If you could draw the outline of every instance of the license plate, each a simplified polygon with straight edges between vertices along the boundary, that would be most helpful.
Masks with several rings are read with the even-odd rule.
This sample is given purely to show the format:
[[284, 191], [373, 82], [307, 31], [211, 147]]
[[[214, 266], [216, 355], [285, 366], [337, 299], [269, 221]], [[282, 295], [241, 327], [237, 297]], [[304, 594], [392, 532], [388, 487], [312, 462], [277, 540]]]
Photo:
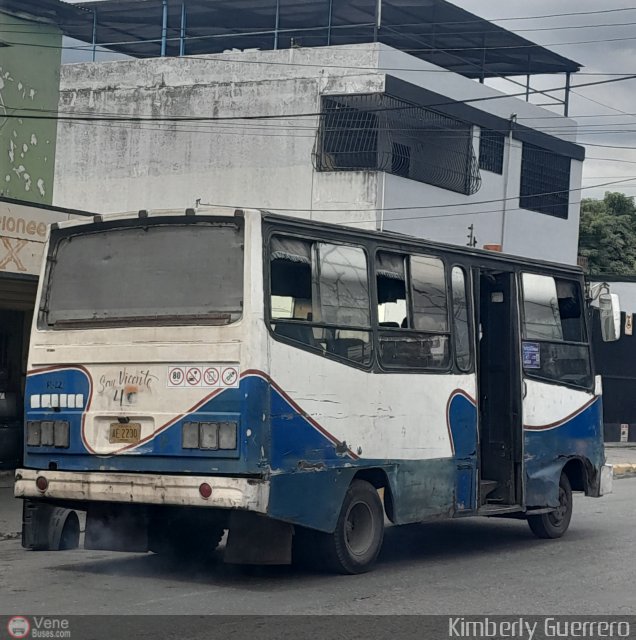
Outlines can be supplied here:
[[141, 423], [110, 423], [109, 443], [126, 443], [131, 444], [138, 443], [141, 438]]

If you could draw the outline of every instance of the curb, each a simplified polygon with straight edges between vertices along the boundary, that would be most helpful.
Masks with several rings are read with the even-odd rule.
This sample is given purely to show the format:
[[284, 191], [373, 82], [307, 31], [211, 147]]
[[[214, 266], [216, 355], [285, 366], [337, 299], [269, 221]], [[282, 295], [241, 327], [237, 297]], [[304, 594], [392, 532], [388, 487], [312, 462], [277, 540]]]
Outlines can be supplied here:
[[636, 476], [636, 463], [621, 463], [619, 464], [613, 464], [614, 477], [618, 478], [625, 477]]

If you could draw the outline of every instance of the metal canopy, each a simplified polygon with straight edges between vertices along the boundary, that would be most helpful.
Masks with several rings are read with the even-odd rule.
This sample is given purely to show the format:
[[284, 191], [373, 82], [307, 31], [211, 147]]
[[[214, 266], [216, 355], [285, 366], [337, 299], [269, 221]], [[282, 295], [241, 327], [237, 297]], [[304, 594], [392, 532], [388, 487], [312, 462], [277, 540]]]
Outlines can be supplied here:
[[[86, 10], [84, 19], [64, 20], [61, 25], [66, 35], [136, 57], [194, 55], [255, 48], [264, 50], [374, 42], [381, 42], [447, 69], [471, 78], [577, 72], [581, 65], [443, 0], [102, 0], [79, 4]], [[37, 0], [31, 4], [49, 3], [51, 0]]]
[[59, 0], [36, 0], [29, 2], [22, 0], [3, 0], [0, 3], [0, 11], [6, 13], [11, 14], [35, 22], [44, 22], [62, 25], [66, 24], [70, 25], [74, 23], [82, 24], [90, 18], [90, 13], [83, 9]]

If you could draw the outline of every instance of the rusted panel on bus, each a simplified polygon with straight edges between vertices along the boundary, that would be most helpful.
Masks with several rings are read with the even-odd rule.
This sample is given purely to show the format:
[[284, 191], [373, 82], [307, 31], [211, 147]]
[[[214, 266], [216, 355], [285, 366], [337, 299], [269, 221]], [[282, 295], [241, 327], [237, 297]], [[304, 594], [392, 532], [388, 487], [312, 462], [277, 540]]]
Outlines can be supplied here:
[[414, 461], [401, 461], [396, 465], [395, 470], [389, 477], [395, 507], [394, 522], [400, 524], [422, 521], [443, 516], [453, 516], [455, 500], [456, 466], [454, 458]]

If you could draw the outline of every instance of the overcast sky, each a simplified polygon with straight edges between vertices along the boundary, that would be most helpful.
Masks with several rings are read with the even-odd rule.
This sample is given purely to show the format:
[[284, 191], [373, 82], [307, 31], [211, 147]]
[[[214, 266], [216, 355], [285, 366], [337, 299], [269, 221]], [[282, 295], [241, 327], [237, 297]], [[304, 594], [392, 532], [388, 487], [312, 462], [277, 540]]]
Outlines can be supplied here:
[[[636, 74], [636, 10], [612, 13], [513, 20], [507, 20], [498, 24], [582, 64], [582, 73], [573, 77], [573, 85], [607, 79], [601, 76], [590, 76], [583, 73], [613, 73]], [[587, 159], [584, 165], [584, 187], [627, 177], [636, 177], [636, 115], [627, 116], [623, 113], [636, 114], [636, 79], [604, 85], [575, 89], [571, 97], [570, 117], [599, 115], [603, 117], [580, 117], [580, 142], [634, 148], [624, 149], [587, 146]], [[628, 0], [609, 0], [603, 3], [596, 0], [523, 0], [454, 0], [457, 5], [490, 20], [561, 13], [593, 11], [634, 7], [635, 3]], [[617, 190], [636, 196], [636, 181], [628, 183], [582, 191], [584, 196], [602, 197], [605, 190]], [[541, 79], [540, 88], [557, 86], [559, 76]], [[635, 164], [592, 160], [598, 157], [630, 161]], [[585, 42], [592, 40], [615, 40], [595, 43]], [[546, 29], [539, 31], [525, 31], [528, 29]], [[515, 91], [509, 84], [506, 90]], [[555, 27], [578, 27], [561, 29]], [[587, 24], [587, 28], [577, 28]]]
[[[454, 4], [485, 18], [576, 61], [583, 65], [582, 73], [573, 77], [573, 85], [607, 79], [603, 76], [584, 75], [591, 73], [636, 74], [636, 10], [546, 18], [530, 17], [552, 14], [575, 13], [634, 7], [631, 0], [609, 0], [603, 3], [596, 0], [479, 0], [454, 0]], [[636, 196], [636, 151], [632, 149], [611, 148], [612, 145], [636, 148], [636, 115], [624, 115], [636, 113], [636, 79], [593, 87], [575, 88], [571, 96], [570, 117], [584, 116], [579, 121], [580, 128], [579, 140], [582, 144], [589, 143], [610, 147], [587, 146], [583, 186], [589, 186], [624, 178], [635, 178], [632, 183], [586, 189], [582, 192], [583, 196], [601, 197], [606, 190], [617, 190]], [[533, 78], [533, 87], [548, 88], [561, 84], [563, 76]], [[501, 81], [489, 81], [491, 85], [509, 92], [517, 92], [519, 88]], [[78, 52], [66, 51], [64, 59], [68, 61], [78, 59]], [[615, 161], [597, 160], [593, 158], [607, 158]], [[555, 107], [556, 112], [562, 112], [562, 108]], [[498, 22], [502, 18], [516, 18]], [[101, 54], [99, 60], [106, 59]]]

